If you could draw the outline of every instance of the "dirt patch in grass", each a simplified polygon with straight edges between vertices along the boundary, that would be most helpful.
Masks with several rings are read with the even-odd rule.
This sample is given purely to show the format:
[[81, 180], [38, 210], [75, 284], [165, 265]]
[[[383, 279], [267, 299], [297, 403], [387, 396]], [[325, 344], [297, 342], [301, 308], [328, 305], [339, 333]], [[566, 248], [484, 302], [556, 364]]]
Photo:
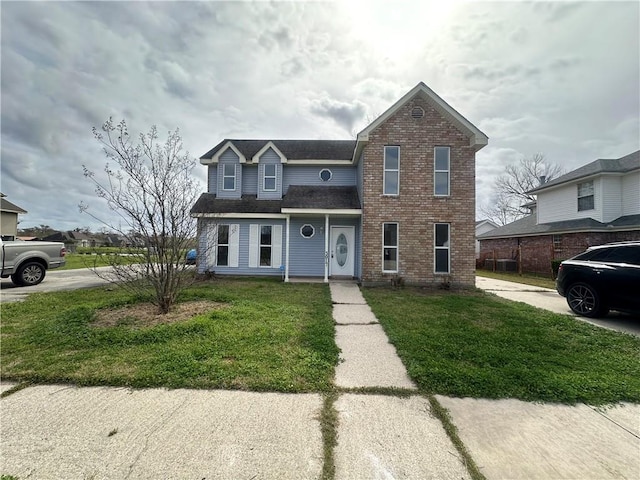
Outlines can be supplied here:
[[125, 325], [136, 327], [148, 327], [161, 324], [170, 324], [187, 320], [195, 316], [226, 307], [227, 304], [210, 301], [194, 301], [175, 304], [168, 314], [159, 314], [158, 307], [150, 303], [143, 303], [132, 305], [127, 305], [119, 308], [111, 309], [105, 309], [97, 311], [94, 320], [92, 324], [97, 327], [109, 327]]

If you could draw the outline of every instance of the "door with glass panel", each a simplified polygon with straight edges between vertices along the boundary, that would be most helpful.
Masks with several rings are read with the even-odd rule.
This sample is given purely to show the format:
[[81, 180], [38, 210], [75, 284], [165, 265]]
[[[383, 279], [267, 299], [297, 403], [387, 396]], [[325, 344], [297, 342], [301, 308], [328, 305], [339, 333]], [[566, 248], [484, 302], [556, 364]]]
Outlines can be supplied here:
[[355, 257], [354, 253], [354, 227], [339, 227], [335, 226], [331, 227], [330, 244], [330, 276], [345, 276], [352, 277], [354, 274], [354, 261]]

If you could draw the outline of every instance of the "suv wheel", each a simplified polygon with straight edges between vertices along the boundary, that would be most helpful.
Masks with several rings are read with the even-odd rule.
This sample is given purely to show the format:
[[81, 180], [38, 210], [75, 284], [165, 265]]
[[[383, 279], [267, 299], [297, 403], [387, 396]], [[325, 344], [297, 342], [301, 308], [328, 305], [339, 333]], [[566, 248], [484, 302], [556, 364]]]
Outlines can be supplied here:
[[572, 311], [579, 315], [587, 317], [598, 317], [606, 315], [608, 313], [608, 309], [602, 302], [598, 293], [591, 285], [584, 283], [575, 283], [570, 286], [566, 293], [567, 302]]
[[20, 266], [17, 272], [12, 277], [12, 281], [16, 284], [22, 286], [31, 286], [39, 284], [44, 279], [46, 270], [39, 262], [29, 262]]

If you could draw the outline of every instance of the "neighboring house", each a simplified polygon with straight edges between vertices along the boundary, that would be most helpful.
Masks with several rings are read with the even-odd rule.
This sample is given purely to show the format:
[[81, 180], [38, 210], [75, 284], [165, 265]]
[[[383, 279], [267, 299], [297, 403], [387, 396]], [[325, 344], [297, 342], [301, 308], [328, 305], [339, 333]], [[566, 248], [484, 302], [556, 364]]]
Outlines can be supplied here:
[[94, 247], [98, 245], [98, 242], [94, 236], [82, 232], [72, 231], [59, 231], [42, 238], [46, 241], [50, 241], [63, 242], [68, 251], [75, 252], [78, 247]]
[[583, 251], [590, 246], [619, 241], [640, 240], [640, 150], [618, 159], [599, 159], [529, 191], [537, 196], [537, 202], [532, 214], [480, 236], [481, 250], [481, 259], [490, 258], [506, 259], [521, 260], [523, 272], [550, 273], [551, 261], [567, 259]]
[[493, 230], [499, 227], [499, 225], [488, 219], [476, 221], [475, 230], [476, 241], [475, 242], [475, 249], [476, 259], [480, 258], [480, 243], [478, 239], [477, 240], [478, 236]]
[[224, 140], [199, 159], [208, 169], [208, 192], [201, 195], [190, 213], [199, 220], [198, 271], [237, 275], [282, 275], [287, 282], [291, 277], [354, 278], [368, 284], [396, 281], [417, 284], [474, 285], [475, 152], [487, 144], [487, 137], [424, 84], [420, 83], [362, 131], [355, 140]]
[[16, 239], [17, 233], [17, 226], [19, 222], [18, 215], [27, 213], [27, 211], [19, 207], [6, 199], [6, 195], [0, 193], [0, 234], [3, 240], [7, 241]]

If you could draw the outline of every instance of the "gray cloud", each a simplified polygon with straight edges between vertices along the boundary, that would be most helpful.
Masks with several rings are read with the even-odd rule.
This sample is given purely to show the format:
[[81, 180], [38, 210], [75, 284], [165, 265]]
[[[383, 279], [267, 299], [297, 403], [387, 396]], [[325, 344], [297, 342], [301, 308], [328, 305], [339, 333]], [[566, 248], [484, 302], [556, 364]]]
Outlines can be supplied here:
[[[421, 80], [488, 135], [491, 143], [477, 155], [478, 199], [490, 198], [492, 180], [507, 163], [539, 151], [573, 169], [598, 157], [616, 157], [638, 149], [640, 58], [637, 3], [572, 3], [472, 2], [446, 14], [418, 1], [399, 4], [390, 14], [387, 5], [374, 2], [364, 11], [343, 3], [263, 2], [6, 2], [2, 4], [1, 47], [2, 76], [1, 189], [12, 201], [30, 212], [22, 219], [25, 225], [44, 223], [65, 229], [92, 223], [77, 214], [77, 203], [87, 202], [98, 215], [108, 217], [111, 213], [95, 199], [91, 185], [82, 177], [82, 163], [100, 173], [106, 160], [90, 131], [108, 118], [125, 118], [133, 131], [145, 131], [155, 123], [161, 133], [180, 127], [186, 148], [198, 156], [226, 137], [319, 138], [351, 138], [368, 120], [381, 113]], [[205, 189], [206, 168], [194, 171]]]

